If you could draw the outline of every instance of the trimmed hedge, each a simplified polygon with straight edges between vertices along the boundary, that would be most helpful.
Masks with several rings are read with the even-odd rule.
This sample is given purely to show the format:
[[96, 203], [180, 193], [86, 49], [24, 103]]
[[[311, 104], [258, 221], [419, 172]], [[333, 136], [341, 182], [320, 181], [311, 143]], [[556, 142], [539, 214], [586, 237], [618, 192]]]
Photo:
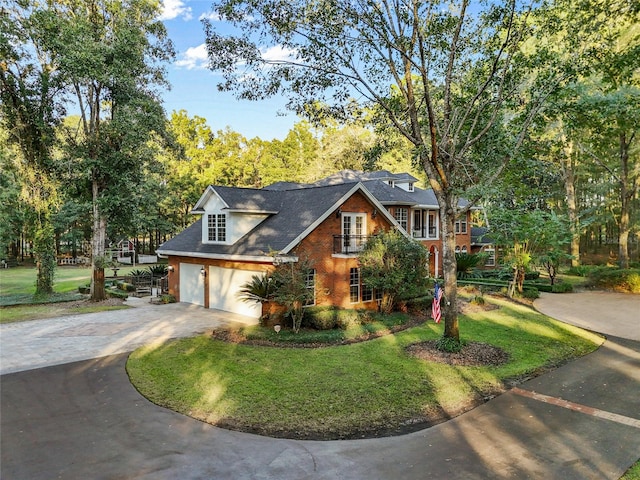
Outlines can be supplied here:
[[367, 323], [369, 314], [365, 311], [345, 309], [329, 306], [324, 307], [309, 307], [304, 309], [304, 315], [302, 323], [302, 327], [306, 328], [310, 328], [318, 330], [330, 330], [336, 328], [345, 329], [352, 325], [357, 324]]

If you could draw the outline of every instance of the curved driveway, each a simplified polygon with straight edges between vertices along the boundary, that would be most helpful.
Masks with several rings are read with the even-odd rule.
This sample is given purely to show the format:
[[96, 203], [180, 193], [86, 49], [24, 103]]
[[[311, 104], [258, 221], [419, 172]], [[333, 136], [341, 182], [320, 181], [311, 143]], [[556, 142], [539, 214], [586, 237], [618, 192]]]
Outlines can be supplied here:
[[[640, 456], [640, 342], [610, 337], [598, 351], [532, 380], [451, 421], [408, 435], [379, 439], [321, 442], [274, 439], [219, 429], [149, 403], [129, 384], [125, 369], [126, 353], [1, 376], [1, 479], [279, 479], [408, 479], [449, 478], [468, 479], [509, 478], [616, 479]], [[603, 297], [596, 304], [609, 318], [617, 306]], [[5, 329], [0, 338], [5, 349]]]

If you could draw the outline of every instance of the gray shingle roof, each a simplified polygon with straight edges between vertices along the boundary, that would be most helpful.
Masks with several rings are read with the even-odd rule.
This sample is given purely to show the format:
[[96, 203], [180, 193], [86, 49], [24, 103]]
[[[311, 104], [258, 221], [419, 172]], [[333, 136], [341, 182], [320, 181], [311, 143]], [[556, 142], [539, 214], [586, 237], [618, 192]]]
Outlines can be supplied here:
[[[412, 193], [399, 188], [393, 188], [384, 181], [391, 179], [410, 181], [416, 180], [413, 176], [406, 174], [393, 174], [387, 171], [369, 172], [344, 170], [313, 184], [304, 184], [289, 182], [279, 182], [263, 189], [240, 188], [221, 186], [210, 186], [208, 190], [209, 194], [216, 193], [228, 207], [229, 212], [260, 212], [270, 214], [267, 218], [232, 245], [202, 244], [202, 219], [198, 221], [175, 237], [160, 246], [159, 253], [174, 252], [194, 255], [235, 256], [264, 256], [274, 252], [281, 252], [295, 241], [310, 227], [337, 206], [338, 202], [360, 182], [382, 205], [403, 205], [428, 208], [438, 208], [438, 203], [433, 190], [416, 188]], [[204, 213], [202, 208], [207, 198], [205, 194], [198, 203], [196, 212]], [[458, 205], [465, 206], [469, 203], [462, 198]]]
[[[342, 184], [323, 187], [277, 191], [270, 191], [246, 189], [235, 189], [228, 187], [214, 187], [228, 205], [243, 206], [249, 205], [265, 211], [265, 205], [256, 205], [255, 202], [262, 197], [268, 204], [269, 208], [280, 212], [270, 216], [232, 245], [202, 244], [202, 219], [198, 221], [173, 238], [162, 244], [158, 249], [159, 253], [170, 251], [196, 254], [264, 256], [273, 251], [279, 252], [289, 245], [309, 227], [329, 211], [352, 189], [358, 184], [354, 183], [342, 183]], [[251, 199], [245, 202], [240, 198], [244, 194]], [[265, 197], [259, 195], [266, 192]]]

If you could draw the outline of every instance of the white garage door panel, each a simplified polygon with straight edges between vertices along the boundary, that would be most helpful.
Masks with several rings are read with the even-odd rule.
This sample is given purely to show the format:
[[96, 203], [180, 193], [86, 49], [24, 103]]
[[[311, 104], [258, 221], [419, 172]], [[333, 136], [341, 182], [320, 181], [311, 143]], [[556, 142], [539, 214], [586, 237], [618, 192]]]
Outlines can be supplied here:
[[261, 317], [261, 304], [253, 302], [245, 302], [238, 298], [238, 294], [243, 284], [249, 282], [253, 275], [262, 275], [261, 271], [250, 271], [240, 270], [211, 266], [209, 272], [209, 307], [240, 314], [255, 318]]
[[179, 272], [180, 276], [180, 301], [204, 306], [204, 278], [200, 271], [203, 265], [190, 264], [186, 263], [181, 263]]

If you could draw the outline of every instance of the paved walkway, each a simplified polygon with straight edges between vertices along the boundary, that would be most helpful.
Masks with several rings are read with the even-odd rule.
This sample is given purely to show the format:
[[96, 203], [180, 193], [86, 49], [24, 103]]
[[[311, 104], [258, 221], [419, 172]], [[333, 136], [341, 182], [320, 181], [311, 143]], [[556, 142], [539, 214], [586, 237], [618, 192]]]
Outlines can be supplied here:
[[135, 308], [38, 320], [0, 325], [0, 374], [10, 373], [133, 351], [140, 346], [173, 338], [191, 336], [230, 322], [250, 323], [256, 321], [244, 316], [214, 310], [210, 310], [191, 304], [169, 304], [165, 305], [151, 304], [148, 298], [130, 297], [125, 304]]
[[[495, 479], [534, 478], [557, 479], [617, 479], [640, 455], [640, 342], [611, 337], [595, 352], [530, 381], [448, 422], [408, 435], [378, 439], [322, 442], [274, 439], [219, 429], [151, 404], [131, 386], [125, 372], [126, 354], [10, 374], [1, 376], [1, 453], [0, 476], [3, 480], [64, 478], [69, 479], [275, 479], [279, 480], [322, 479]], [[616, 308], [603, 297], [598, 306], [605, 314]]]

